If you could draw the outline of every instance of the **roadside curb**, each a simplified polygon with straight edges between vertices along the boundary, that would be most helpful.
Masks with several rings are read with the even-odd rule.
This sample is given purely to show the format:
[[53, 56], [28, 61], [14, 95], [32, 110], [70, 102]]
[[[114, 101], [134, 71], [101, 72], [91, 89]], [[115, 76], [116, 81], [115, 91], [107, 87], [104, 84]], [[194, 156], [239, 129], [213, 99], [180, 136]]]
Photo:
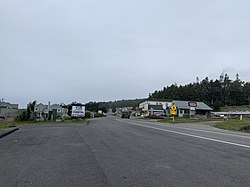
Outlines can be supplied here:
[[1, 133], [0, 134], [0, 138], [2, 138], [18, 130], [19, 130], [19, 128], [15, 128], [13, 129], [5, 131], [7, 132]]

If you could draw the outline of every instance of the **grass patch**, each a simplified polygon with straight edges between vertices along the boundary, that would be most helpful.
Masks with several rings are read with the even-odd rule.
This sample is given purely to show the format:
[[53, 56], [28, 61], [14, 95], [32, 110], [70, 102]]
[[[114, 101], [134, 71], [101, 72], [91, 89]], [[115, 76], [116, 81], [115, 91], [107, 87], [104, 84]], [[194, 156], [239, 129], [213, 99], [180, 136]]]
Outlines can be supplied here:
[[9, 124], [2, 124], [4, 125], [0, 125], [0, 129], [3, 129], [17, 127], [15, 125]]
[[[207, 118], [185, 118], [175, 117], [174, 119], [174, 123], [195, 123], [200, 122], [213, 121], [213, 119]], [[173, 123], [173, 118], [166, 118], [162, 120], [159, 120], [159, 122], [168, 123]]]
[[232, 119], [230, 120], [216, 123], [214, 127], [222, 129], [231, 130], [237, 131], [250, 132], [250, 120], [248, 119], [244, 119], [240, 121], [241, 120]]
[[72, 120], [65, 120], [58, 122], [55, 123], [85, 123], [86, 121], [86, 119], [76, 119]]
[[249, 111], [250, 110], [250, 106], [248, 105], [245, 105], [241, 106], [230, 106], [220, 107], [220, 110], [224, 112], [233, 111]]
[[85, 124], [86, 120], [86, 119], [79, 120], [75, 119], [76, 120], [70, 120], [54, 121], [18, 121], [8, 122], [4, 124], [0, 125], [0, 129], [15, 127], [19, 127], [28, 125], [45, 124], [49, 125], [51, 124], [55, 125], [53, 124], [68, 124], [72, 123]]

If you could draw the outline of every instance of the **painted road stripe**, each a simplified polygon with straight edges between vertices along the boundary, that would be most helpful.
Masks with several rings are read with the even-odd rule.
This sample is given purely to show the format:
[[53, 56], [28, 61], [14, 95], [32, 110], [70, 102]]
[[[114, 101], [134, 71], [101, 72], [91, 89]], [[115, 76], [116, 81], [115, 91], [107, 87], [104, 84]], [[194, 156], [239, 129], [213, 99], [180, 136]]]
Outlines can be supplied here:
[[[245, 138], [249, 139], [250, 137], [250, 136], [246, 135], [241, 135], [233, 133], [229, 133], [221, 132], [216, 131], [208, 130], [210, 128], [202, 128], [198, 129], [192, 128], [182, 127], [174, 125], [172, 126], [165, 124], [162, 123], [158, 124], [154, 124], [152, 125], [163, 126], [170, 128], [181, 129], [193, 131], [198, 131], [205, 132], [213, 134], [219, 134], [228, 136], [232, 136], [236, 137]], [[153, 123], [147, 122], [142, 122], [150, 125]], [[216, 129], [215, 127], [214, 129]]]
[[[233, 133], [229, 133], [221, 132], [216, 131], [208, 130], [210, 128], [204, 128], [206, 129], [202, 128], [198, 129], [194, 128], [180, 127], [181, 126], [171, 125], [172, 126], [165, 124], [161, 123], [157, 124], [155, 123], [152, 125], [159, 126], [164, 126], [169, 128], [182, 129], [192, 131], [196, 131], [205, 132], [213, 134], [219, 134], [228, 136], [232, 136], [237, 137], [250, 139], [250, 136], [246, 135], [241, 135]], [[153, 123], [147, 122], [141, 122], [143, 123], [151, 125]], [[216, 129], [215, 127], [214, 129]]]
[[194, 129], [185, 127], [171, 126], [164, 124], [159, 125], [161, 124], [154, 124], [158, 126], [163, 126], [171, 128], [181, 129], [193, 131], [208, 132], [206, 133], [217, 134], [231, 136], [243, 138], [245, 138], [249, 139], [250, 137], [250, 136], [246, 136], [235, 134], [227, 133], [223, 132], [219, 132], [207, 130], [199, 129]]
[[117, 120], [116, 118], [117, 121], [124, 122], [138, 126], [139, 126], [152, 129], [168, 132], [177, 134], [191, 137], [207, 140], [217, 142], [231, 145], [238, 146], [246, 148], [250, 148], [250, 146], [248, 145], [240, 144], [232, 142], [220, 140], [206, 137], [195, 135], [184, 133], [176, 131], [165, 129], [155, 127], [144, 125], [143, 125], [129, 121], [123, 120]]
[[[182, 129], [194, 131], [207, 132], [207, 133], [216, 134], [224, 135], [237, 137], [244, 138], [245, 138], [249, 139], [250, 137], [249, 136], [245, 136], [234, 134], [227, 133], [221, 132], [211, 131], [199, 129], [194, 129], [183, 127], [170, 127], [173, 128]], [[170, 126], [165, 125], [164, 126], [168, 127]]]

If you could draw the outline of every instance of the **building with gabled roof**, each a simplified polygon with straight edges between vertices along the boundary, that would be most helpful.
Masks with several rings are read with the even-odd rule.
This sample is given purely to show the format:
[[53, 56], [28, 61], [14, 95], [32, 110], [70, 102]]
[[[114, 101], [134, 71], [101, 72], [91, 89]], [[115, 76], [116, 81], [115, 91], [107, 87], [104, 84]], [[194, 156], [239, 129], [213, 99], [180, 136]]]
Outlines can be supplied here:
[[[173, 100], [169, 100], [163, 99], [165, 100], [158, 99], [160, 100], [153, 99], [149, 99], [139, 104], [139, 108], [145, 116], [151, 115], [155, 113], [157, 113], [157, 111], [161, 111], [163, 110], [166, 115], [170, 115], [171, 113], [171, 106], [174, 104], [177, 108], [177, 116], [182, 117], [188, 117], [197, 115], [206, 116], [210, 116], [213, 109], [207, 105], [203, 102], [189, 101]], [[196, 106], [191, 106], [190, 103], [196, 104], [194, 105]]]
[[[210, 116], [213, 109], [204, 103], [205, 102], [188, 101], [173, 100], [172, 102], [177, 108], [177, 115], [180, 117], [185, 117], [199, 115], [206, 116]], [[190, 106], [189, 104], [190, 102], [195, 103], [196, 103], [196, 106]]]
[[4, 120], [5, 121], [11, 121], [15, 120], [15, 119], [17, 116], [19, 112], [18, 108], [18, 104], [12, 104], [8, 102], [0, 101], [0, 118]]
[[53, 104], [51, 105], [49, 101], [48, 105], [43, 105], [45, 104], [40, 103], [36, 105], [35, 106], [35, 111], [34, 111], [36, 115], [36, 118], [41, 120], [48, 119], [49, 117], [49, 113], [53, 111], [54, 110], [56, 110], [57, 117], [59, 118], [67, 114], [68, 113], [68, 109], [64, 108], [58, 104]]

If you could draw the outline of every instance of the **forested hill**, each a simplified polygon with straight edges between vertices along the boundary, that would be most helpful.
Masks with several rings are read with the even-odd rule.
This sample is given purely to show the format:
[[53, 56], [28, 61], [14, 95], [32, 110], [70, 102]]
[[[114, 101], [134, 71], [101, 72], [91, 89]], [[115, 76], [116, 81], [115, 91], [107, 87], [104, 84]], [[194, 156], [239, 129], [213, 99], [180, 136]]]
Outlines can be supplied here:
[[157, 91], [149, 95], [149, 99], [166, 99], [183, 100], [187, 100], [202, 101], [212, 107], [216, 110], [223, 106], [231, 106], [235, 105], [239, 106], [244, 105], [248, 105], [250, 101], [250, 83], [240, 80], [238, 73], [233, 81], [228, 75], [223, 73], [219, 78], [215, 80], [211, 80], [207, 77], [201, 81], [197, 78], [197, 82], [188, 84], [183, 86], [181, 85], [179, 86], [175, 84], [163, 88], [163, 90]]
[[133, 107], [134, 109], [140, 105], [138, 104], [142, 102], [147, 99], [134, 99], [132, 100], [121, 100], [117, 101], [101, 102], [90, 102], [86, 104], [86, 109], [90, 111], [95, 111], [102, 110], [103, 112], [107, 112], [108, 109], [112, 109], [114, 112], [116, 108], [129, 107]]

